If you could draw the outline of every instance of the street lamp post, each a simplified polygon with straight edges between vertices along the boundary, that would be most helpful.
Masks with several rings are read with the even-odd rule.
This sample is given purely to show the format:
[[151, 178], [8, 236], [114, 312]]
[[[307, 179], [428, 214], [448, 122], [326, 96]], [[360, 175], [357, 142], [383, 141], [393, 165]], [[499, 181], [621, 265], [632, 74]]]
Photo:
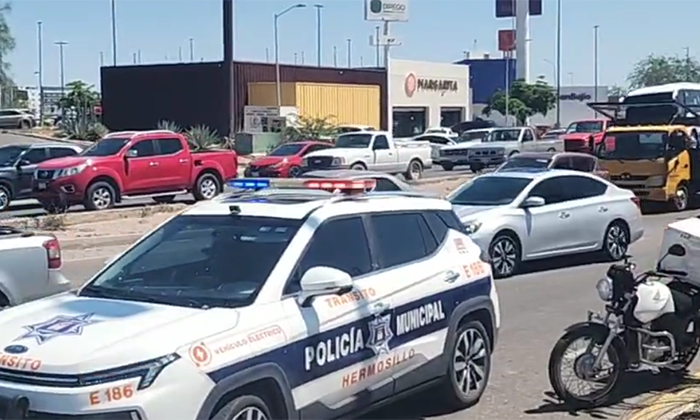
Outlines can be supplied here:
[[54, 43], [59, 47], [59, 52], [60, 74], [61, 97], [65, 97], [65, 86], [64, 63], [64, 47], [69, 43], [64, 41], [58, 41]]
[[594, 31], [594, 102], [598, 102], [598, 85], [599, 87], [598, 74], [598, 33], [599, 25], [596, 25], [593, 27]]
[[189, 38], [189, 48], [190, 62], [193, 62], [194, 60], [194, 40], [193, 38]]
[[307, 6], [304, 4], [295, 4], [285, 9], [281, 12], [274, 15], [274, 39], [275, 67], [277, 106], [278, 108], [282, 106], [281, 91], [280, 74], [279, 51], [278, 21], [282, 16], [291, 11], [298, 8], [304, 8]]
[[562, 71], [561, 73], [562, 51], [562, 0], [557, 0], [557, 11], [556, 34], [556, 52], [557, 50], [556, 59], [557, 64], [556, 67], [556, 96], [557, 94], [556, 103], [556, 126], [558, 129], [561, 125], [561, 79]]
[[42, 124], [43, 122], [43, 110], [44, 106], [43, 89], [43, 43], [42, 22], [38, 20], [37, 25], [38, 51], [38, 81], [39, 103], [39, 123]]
[[350, 68], [351, 68], [352, 64], [352, 40], [348, 38], [346, 41], [347, 43], [347, 67]]
[[320, 4], [315, 4], [314, 6], [317, 10], [317, 66], [321, 68], [322, 62], [322, 10], [324, 6]]
[[112, 49], [112, 56], [113, 66], [116, 66], [117, 60], [117, 51], [116, 18], [116, 0], [111, 0], [111, 15]]
[[544, 59], [543, 61], [550, 65], [552, 68], [552, 72], [553, 80], [556, 81], [556, 74], [557, 74], [556, 70], [556, 66], [553, 62], [548, 59]]

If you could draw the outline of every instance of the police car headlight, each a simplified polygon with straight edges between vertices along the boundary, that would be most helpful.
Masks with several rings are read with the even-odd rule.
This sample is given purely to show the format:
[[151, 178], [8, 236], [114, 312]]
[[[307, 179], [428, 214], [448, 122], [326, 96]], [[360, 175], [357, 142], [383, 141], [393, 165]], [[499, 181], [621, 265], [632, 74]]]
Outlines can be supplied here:
[[307, 167], [309, 166], [309, 162], [308, 158], [303, 158], [301, 164], [302, 166]]
[[157, 377], [162, 371], [166, 367], [180, 358], [176, 353], [158, 358], [122, 367], [107, 370], [79, 376], [79, 381], [82, 386], [87, 386], [112, 382], [135, 378], [140, 378], [137, 390], [145, 389], [151, 386]]
[[468, 234], [472, 234], [477, 232], [482, 225], [482, 223], [480, 222], [475, 221], [473, 222], [464, 223], [465, 231]]
[[606, 277], [599, 280], [596, 285], [596, 288], [600, 298], [604, 301], [611, 301], [613, 297], [613, 291], [612, 280]]
[[666, 177], [664, 176], [652, 176], [647, 179], [646, 185], [650, 187], [662, 187], [665, 185], [666, 181]]

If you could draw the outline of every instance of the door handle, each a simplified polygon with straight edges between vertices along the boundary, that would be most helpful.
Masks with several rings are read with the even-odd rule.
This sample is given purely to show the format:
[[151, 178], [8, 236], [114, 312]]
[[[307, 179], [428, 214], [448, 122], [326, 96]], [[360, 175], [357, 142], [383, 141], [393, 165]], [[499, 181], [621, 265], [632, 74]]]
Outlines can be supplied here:
[[603, 213], [608, 211], [608, 208], [604, 206], [600, 206], [599, 211], [600, 212], [602, 212]]
[[187, 163], [190, 161], [187, 159], [179, 159], [179, 163]]
[[376, 316], [382, 316], [386, 315], [391, 311], [392, 307], [389, 303], [381, 302], [372, 306], [370, 310], [373, 315]]
[[150, 161], [149, 166], [154, 167], [159, 165], [158, 162], [151, 162]]
[[559, 214], [559, 218], [564, 219], [568, 219], [570, 217], [570, 213], [566, 212], [562, 212]]
[[460, 274], [454, 271], [450, 270], [445, 274], [444, 281], [447, 283], [453, 283], [459, 279], [460, 275]]

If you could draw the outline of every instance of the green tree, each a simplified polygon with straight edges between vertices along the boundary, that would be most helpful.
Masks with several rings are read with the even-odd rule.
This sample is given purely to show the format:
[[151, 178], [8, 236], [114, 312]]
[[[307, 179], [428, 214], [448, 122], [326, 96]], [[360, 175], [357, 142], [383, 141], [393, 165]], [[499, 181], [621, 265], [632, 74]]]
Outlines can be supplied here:
[[327, 140], [336, 135], [337, 130], [336, 125], [331, 121], [335, 118], [333, 116], [323, 117], [313, 117], [299, 116], [294, 124], [287, 124], [283, 130], [284, 141], [317, 140]]
[[61, 123], [65, 135], [70, 138], [77, 139], [94, 141], [99, 139], [107, 133], [107, 129], [99, 122], [95, 112], [95, 107], [100, 103], [100, 96], [95, 89], [93, 85], [89, 85], [82, 81], [78, 80], [69, 82], [65, 87], [66, 91], [65, 95], [59, 100], [59, 104], [62, 108], [64, 117]]
[[649, 55], [649, 56], [637, 62], [632, 71], [627, 78], [630, 89], [635, 89], [643, 87], [652, 86], [670, 83], [683, 82], [700, 83], [700, 63], [693, 57], [681, 58], [674, 56], [663, 56]]
[[508, 96], [504, 91], [497, 91], [491, 98], [487, 107], [481, 112], [485, 115], [490, 116], [492, 112], [496, 111], [504, 115], [510, 115], [514, 116], [520, 125], [524, 125], [529, 117], [537, 114], [546, 115], [550, 110], [554, 109], [556, 102], [556, 96], [552, 87], [545, 81], [541, 79], [532, 84], [527, 83], [523, 80], [518, 80], [514, 82], [510, 88]]
[[15, 48], [16, 43], [9, 26], [7, 16], [11, 11], [11, 3], [0, 3], [0, 88], [2, 88], [2, 105], [6, 104], [10, 97], [8, 93], [8, 88], [14, 87], [14, 83], [11, 76], [11, 65], [6, 59]]
[[608, 100], [613, 102], [617, 102], [620, 98], [626, 95], [626, 91], [622, 87], [615, 85], [613, 85], [608, 88]]
[[59, 104], [65, 110], [75, 110], [76, 112], [87, 111], [92, 112], [93, 108], [99, 104], [100, 97], [93, 85], [90, 85], [80, 80], [68, 82], [65, 87], [66, 91], [65, 96], [60, 99]]

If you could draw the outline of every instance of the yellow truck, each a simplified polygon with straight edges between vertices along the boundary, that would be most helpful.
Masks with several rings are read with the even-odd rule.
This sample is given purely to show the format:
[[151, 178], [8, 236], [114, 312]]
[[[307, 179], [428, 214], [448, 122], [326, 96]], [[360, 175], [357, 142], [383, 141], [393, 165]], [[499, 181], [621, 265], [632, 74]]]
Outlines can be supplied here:
[[[687, 123], [696, 119], [698, 115], [689, 108], [677, 103], [663, 103], [626, 105], [618, 103], [612, 104], [588, 104], [596, 111], [614, 120], [614, 125], [607, 129], [603, 137], [596, 146], [595, 152], [599, 159], [601, 169], [608, 172], [611, 181], [618, 186], [632, 191], [644, 202], [653, 202], [666, 204], [676, 211], [687, 210], [700, 190], [700, 151], [697, 147], [697, 139], [698, 127]], [[664, 125], [658, 123], [663, 119], [667, 121]]]

